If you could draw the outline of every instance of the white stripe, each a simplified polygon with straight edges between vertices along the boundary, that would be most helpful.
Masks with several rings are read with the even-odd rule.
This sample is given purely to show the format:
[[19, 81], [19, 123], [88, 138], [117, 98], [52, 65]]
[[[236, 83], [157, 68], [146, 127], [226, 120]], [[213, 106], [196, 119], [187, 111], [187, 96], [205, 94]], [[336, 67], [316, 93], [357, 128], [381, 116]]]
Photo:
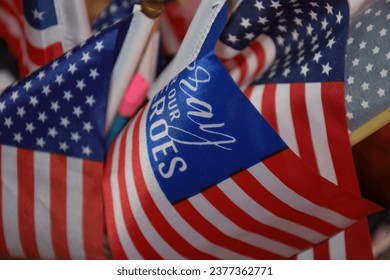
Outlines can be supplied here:
[[146, 133], [145, 123], [146, 121], [148, 109], [150, 106], [150, 102], [149, 105], [146, 109], [141, 119], [140, 142], [140, 154], [143, 155], [140, 159], [144, 178], [149, 192], [154, 202], [158, 207], [162, 214], [170, 225], [174, 228], [177, 233], [183, 237], [186, 241], [199, 250], [207, 253], [221, 259], [248, 259], [248, 257], [231, 251], [212, 243], [206, 239], [190, 226], [180, 215], [166, 197], [162, 191], [151, 168], [147, 150], [145, 133]]
[[314, 252], [312, 248], [309, 249], [299, 254], [297, 257], [298, 260], [314, 260]]
[[0, 95], [1, 95], [3, 90], [13, 83], [15, 80], [14, 76], [6, 69], [0, 69]]
[[330, 151], [326, 130], [326, 126], [323, 109], [321, 97], [321, 83], [307, 83], [305, 92], [306, 106], [308, 114], [312, 140], [313, 140], [314, 149], [319, 170], [321, 175], [330, 181], [337, 185], [337, 180]]
[[118, 180], [118, 173], [119, 153], [120, 143], [124, 134], [122, 132], [118, 138], [115, 143], [113, 154], [112, 162], [112, 166], [110, 174], [110, 179], [113, 204], [114, 223], [117, 231], [120, 244], [128, 259], [138, 260], [143, 258], [136, 249], [127, 231], [121, 206], [121, 202], [120, 198]]
[[[125, 175], [127, 192], [131, 210], [135, 218], [136, 222], [140, 229], [143, 235], [149, 243], [158, 253], [164, 259], [183, 259], [183, 257], [172, 248], [159, 234], [151, 223], [148, 217], [145, 212], [149, 209], [143, 209], [143, 206], [140, 201], [139, 196], [143, 194], [138, 194], [135, 185], [135, 179], [133, 175], [132, 156], [133, 139], [134, 131], [134, 123], [140, 118], [139, 114], [133, 122], [131, 128], [126, 136], [125, 166]], [[144, 152], [140, 152], [140, 156], [142, 156]], [[154, 215], [152, 212], [148, 214]]]
[[[316, 217], [328, 223], [340, 228], [345, 228], [357, 222], [356, 220], [350, 219], [332, 210], [316, 204], [296, 193], [282, 182], [262, 163], [260, 163], [248, 169], [251, 174], [271, 193], [284, 203], [295, 209], [308, 215]], [[317, 187], [315, 186], [307, 186], [310, 187]]]
[[253, 51], [252, 48], [249, 47], [244, 50], [243, 54], [245, 58], [246, 68], [247, 66], [247, 71], [246, 75], [243, 79], [242, 83], [239, 85], [244, 87], [245, 88], [252, 82], [255, 76], [257, 67], [258, 67], [259, 61], [258, 56], [257, 58], [256, 52]]
[[241, 70], [238, 64], [232, 59], [226, 64], [228, 64], [228, 68], [230, 68], [231, 69], [229, 73], [233, 81], [237, 84], [239, 82], [241, 73]]
[[83, 167], [82, 160], [74, 158], [67, 157], [66, 180], [67, 184], [66, 205], [67, 238], [70, 255], [72, 259], [85, 259], [85, 255], [83, 237], [83, 175], [82, 177]]
[[270, 211], [259, 204], [246, 194], [232, 179], [229, 178], [218, 185], [220, 188], [235, 204], [249, 215], [254, 219], [262, 223], [280, 230], [294, 235], [304, 239], [312, 243], [317, 243], [326, 239], [326, 236], [316, 231], [285, 219], [278, 216], [274, 214]]
[[24, 257], [20, 236], [19, 228], [18, 213], [18, 184], [17, 161], [17, 148], [2, 145], [1, 161], [2, 160], [1, 166], [2, 178], [2, 210], [3, 230], [7, 248], [11, 256], [16, 257]]
[[298, 251], [298, 249], [292, 247], [266, 237], [245, 230], [236, 225], [232, 222], [224, 215], [221, 213], [203, 197], [204, 196], [200, 194], [190, 198], [189, 200], [199, 213], [206, 219], [214, 226], [226, 235], [258, 248], [260, 248], [286, 258], [295, 255]]
[[279, 134], [280, 136], [286, 143], [293, 152], [299, 156], [299, 150], [295, 132], [295, 128], [293, 123], [293, 119], [291, 110], [290, 95], [293, 93], [290, 93], [290, 84], [278, 84], [276, 88], [275, 104], [276, 108], [276, 115]]
[[345, 231], [341, 231], [341, 232], [329, 239], [329, 247], [330, 259], [333, 260], [345, 260], [347, 259], [346, 252], [345, 235]]
[[261, 43], [265, 52], [264, 56], [265, 58], [265, 62], [262, 71], [258, 74], [260, 75], [264, 73], [270, 68], [273, 63], [276, 57], [276, 46], [274, 42], [271, 37], [267, 36], [269, 35], [261, 34], [256, 40]]
[[51, 190], [50, 181], [50, 156], [48, 153], [34, 152], [34, 209], [35, 231], [37, 245], [40, 257], [44, 259], [55, 259], [51, 232], [50, 197]]
[[253, 85], [253, 90], [251, 94], [250, 99], [251, 102], [257, 110], [258, 110], [260, 114], [262, 110], [262, 105], [264, 90], [264, 85], [255, 85], [254, 87]]

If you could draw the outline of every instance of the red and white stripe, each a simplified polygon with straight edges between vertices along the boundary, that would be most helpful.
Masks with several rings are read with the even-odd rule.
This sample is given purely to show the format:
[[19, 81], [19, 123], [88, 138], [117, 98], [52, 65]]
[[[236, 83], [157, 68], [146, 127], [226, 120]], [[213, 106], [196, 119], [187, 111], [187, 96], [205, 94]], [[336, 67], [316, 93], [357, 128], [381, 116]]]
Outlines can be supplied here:
[[73, 0], [64, 0], [54, 1], [56, 7], [58, 24], [44, 30], [37, 30], [30, 26], [23, 16], [23, 8], [21, 0], [4, 0], [0, 2], [0, 23], [4, 27], [0, 29], [0, 36], [5, 38], [10, 48], [19, 60], [20, 74], [24, 76], [36, 69], [48, 63], [90, 36], [91, 33], [87, 16], [85, 4], [83, 1]]
[[[374, 209], [370, 204], [336, 188], [329, 182], [313, 172], [289, 150], [280, 153], [267, 160], [237, 174], [197, 195], [173, 205], [167, 200], [158, 183], [151, 167], [147, 151], [146, 136], [146, 123], [147, 115], [145, 111], [138, 115], [116, 141], [109, 153], [105, 176], [104, 189], [108, 235], [114, 258], [127, 259], [279, 259], [292, 257], [303, 250], [328, 238], [355, 223], [362, 217]], [[302, 186], [298, 181], [296, 176], [304, 176], [308, 185]], [[338, 203], [333, 201], [336, 196], [343, 199]], [[294, 165], [292, 169], [288, 169], [287, 163]]]
[[2, 145], [0, 151], [0, 254], [15, 257], [35, 259], [104, 259], [103, 240], [103, 231], [104, 233], [102, 196], [100, 188], [103, 170], [102, 163], [33, 151]]

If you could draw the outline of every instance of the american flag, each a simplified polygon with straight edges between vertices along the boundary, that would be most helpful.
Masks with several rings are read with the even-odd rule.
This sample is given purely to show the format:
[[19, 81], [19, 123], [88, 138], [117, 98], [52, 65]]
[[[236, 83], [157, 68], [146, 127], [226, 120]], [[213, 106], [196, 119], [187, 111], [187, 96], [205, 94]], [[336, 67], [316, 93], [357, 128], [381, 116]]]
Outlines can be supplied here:
[[10, 49], [12, 49], [19, 61], [20, 75], [23, 77], [34, 70], [48, 63], [87, 38], [90, 34], [90, 29], [84, 1], [72, 0], [2, 0], [0, 3], [0, 22], [3, 28], [0, 31], [0, 36], [5, 38]]
[[107, 96], [112, 68], [125, 33], [128, 28], [129, 20], [94, 36], [47, 65], [26, 77], [4, 91], [0, 98], [0, 249], [2, 255], [24, 258], [63, 259], [104, 259], [103, 241], [104, 221], [101, 186], [105, 153], [104, 146], [104, 127]]
[[[357, 194], [359, 190], [354, 170], [347, 130], [344, 103], [344, 64], [346, 43], [349, 21], [347, 1], [275, 1], [271, 0], [263, 1], [241, 1], [230, 19], [216, 50], [228, 59], [229, 55], [234, 58], [225, 60], [226, 65], [239, 63], [239, 67], [231, 66], [234, 80], [245, 89], [245, 93], [254, 105], [291, 149], [297, 155], [316, 172], [341, 188]], [[343, 248], [343, 253], [336, 258], [371, 258], [367, 226], [361, 225], [352, 228], [312, 251], [308, 251], [303, 257], [314, 258], [333, 258], [332, 252], [333, 248]], [[245, 59], [247, 49], [259, 42], [260, 56], [252, 61]], [[360, 244], [359, 248], [366, 248], [358, 252], [350, 240], [355, 238]], [[246, 87], [260, 74], [252, 86]], [[255, 63], [262, 64], [255, 68]]]
[[[322, 177], [296, 155], [281, 139], [238, 89], [212, 51], [203, 49], [202, 54], [158, 93], [136, 117], [111, 147], [108, 155], [103, 189], [104, 193], [108, 234], [114, 257], [121, 259], [279, 259], [292, 258], [301, 252], [334, 236], [334, 240], [339, 240], [342, 230], [358, 222], [377, 207]], [[210, 41], [218, 39], [217, 28], [224, 24], [223, 14], [228, 12], [223, 8], [205, 39], [208, 47], [215, 47]]]

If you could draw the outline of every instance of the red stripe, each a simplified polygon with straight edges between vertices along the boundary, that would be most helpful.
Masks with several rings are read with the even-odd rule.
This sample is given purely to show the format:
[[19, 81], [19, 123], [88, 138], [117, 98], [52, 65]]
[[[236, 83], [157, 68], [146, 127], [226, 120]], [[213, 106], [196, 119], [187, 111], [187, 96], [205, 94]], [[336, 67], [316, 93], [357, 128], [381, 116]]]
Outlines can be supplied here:
[[133, 170], [136, 188], [141, 201], [142, 207], [143, 207], [148, 218], [160, 235], [168, 244], [184, 257], [191, 259], [216, 259], [213, 256], [203, 252], [194, 247], [181, 236], [176, 231], [167, 221], [154, 202], [146, 186], [146, 183], [143, 174], [140, 162], [140, 147], [139, 143], [140, 123], [141, 118], [138, 118], [135, 124], [133, 138], [133, 152], [132, 156], [133, 166]]
[[246, 230], [280, 242], [299, 249], [303, 249], [312, 245], [304, 240], [289, 233], [285, 232], [264, 224], [256, 220], [249, 215], [235, 204], [222, 192], [220, 188], [216, 187], [213, 187], [208, 189], [202, 193], [213, 205], [215, 207], [222, 213], [238, 226]]
[[34, 259], [39, 258], [39, 254], [36, 241], [35, 232], [34, 203], [34, 154], [32, 150], [17, 149], [17, 165], [18, 187], [18, 218], [21, 242], [25, 257]]
[[[130, 126], [128, 126], [124, 133], [120, 143], [118, 166], [118, 180], [120, 192], [120, 197], [122, 210], [127, 231], [132, 240], [134, 245], [140, 254], [146, 259], [163, 259], [158, 253], [149, 243], [143, 234], [137, 223], [137, 221], [134, 216], [133, 212], [130, 207], [131, 203], [128, 198], [127, 186], [125, 177], [125, 173], [132, 171], [125, 170], [126, 143], [126, 136], [128, 132]], [[135, 143], [139, 139], [134, 136], [132, 145], [135, 150]]]
[[176, 37], [180, 44], [183, 40], [187, 31], [187, 27], [188, 27], [187, 21], [185, 21], [183, 15], [177, 15], [177, 11], [176, 13], [175, 10], [180, 9], [182, 4], [173, 2], [167, 5], [165, 11], [164, 15], [165, 15], [170, 23], [171, 28], [172, 27]]
[[347, 259], [352, 260], [369, 260], [373, 259], [373, 254], [371, 244], [370, 234], [369, 233], [367, 219], [364, 219], [352, 226], [345, 231], [345, 239], [346, 251]]
[[242, 85], [243, 81], [244, 81], [247, 74], [247, 64], [246, 59], [243, 55], [239, 54], [233, 58], [236, 64], [240, 69], [239, 73], [240, 73], [239, 79], [235, 82], [239, 85]]
[[263, 98], [261, 112], [263, 116], [267, 121], [274, 129], [276, 131], [278, 131], [277, 119], [276, 114], [276, 107], [275, 103], [276, 95], [276, 84], [268, 84], [264, 86], [264, 91]]
[[329, 246], [329, 240], [327, 240], [319, 244], [313, 249], [314, 259], [315, 260], [328, 260], [330, 259]]
[[338, 188], [333, 184], [314, 172], [305, 164], [290, 150], [285, 150], [263, 161], [264, 165], [281, 181], [287, 186], [295, 191], [296, 193], [305, 198], [320, 206], [322, 206], [337, 212], [351, 219], [359, 220], [364, 216], [377, 211], [381, 209], [377, 205], [369, 201], [361, 199], [353, 195]]
[[0, 256], [4, 256], [8, 257], [9, 255], [4, 234], [2, 216], [3, 216], [2, 201], [2, 189], [3, 185], [2, 180], [2, 147], [0, 144]]
[[100, 188], [103, 176], [103, 163], [86, 160], [83, 160], [83, 234], [83, 238], [85, 249], [87, 259], [105, 259], [103, 243], [104, 235], [104, 228], [103, 205], [101, 188]]
[[[340, 231], [340, 229], [330, 224], [303, 212], [297, 210], [284, 203], [271, 193], [246, 170], [245, 170], [233, 176], [232, 179], [253, 199], [277, 216], [317, 231], [325, 235], [332, 235]], [[299, 239], [295, 241], [294, 245], [302, 249], [312, 246], [313, 244]]]
[[67, 221], [66, 214], [66, 205], [67, 185], [66, 179], [67, 175], [66, 164], [67, 166], [66, 157], [58, 155], [51, 154], [50, 159], [50, 179], [51, 195], [50, 193], [51, 201], [50, 209], [51, 213], [51, 227], [54, 251], [57, 259], [70, 259], [70, 255], [68, 247], [67, 234], [67, 229], [66, 225]]
[[252, 80], [256, 79], [259, 74], [263, 69], [265, 64], [265, 51], [262, 44], [256, 40], [249, 46], [256, 55], [257, 63], [258, 64], [255, 72], [252, 76], [250, 82], [252, 82]]
[[63, 54], [62, 42], [58, 42], [51, 44], [51, 45], [40, 48], [41, 47], [36, 47], [29, 42], [28, 38], [26, 38], [27, 52], [30, 59], [35, 65], [41, 66], [45, 65], [58, 57]]
[[248, 256], [255, 259], [282, 259], [280, 256], [251, 245], [236, 239], [228, 236], [218, 229], [211, 223], [202, 216], [188, 200], [184, 200], [174, 206], [176, 209], [185, 220], [195, 229], [207, 239], [213, 243], [243, 255]]
[[[112, 191], [111, 181], [110, 183], [113, 157], [114, 146], [116, 145], [114, 141], [114, 143], [109, 150], [108, 154], [105, 167], [105, 172], [103, 180], [103, 190], [104, 206], [104, 210], [108, 239], [111, 251], [113, 255], [114, 259], [121, 260], [126, 260], [127, 257], [121, 245], [115, 222], [114, 211], [113, 199], [111, 189]], [[112, 176], [116, 176], [116, 174], [112, 175]]]
[[305, 84], [299, 83], [295, 83], [290, 85], [290, 97], [291, 109], [294, 127], [299, 150], [299, 157], [309, 165], [315, 172], [319, 173], [317, 162], [314, 150], [314, 147], [311, 135], [311, 131], [307, 109], [306, 105], [305, 94]]
[[249, 87], [245, 89], [244, 93], [246, 97], [250, 100], [251, 97], [253, 92], [254, 88], [253, 86], [249, 86]]

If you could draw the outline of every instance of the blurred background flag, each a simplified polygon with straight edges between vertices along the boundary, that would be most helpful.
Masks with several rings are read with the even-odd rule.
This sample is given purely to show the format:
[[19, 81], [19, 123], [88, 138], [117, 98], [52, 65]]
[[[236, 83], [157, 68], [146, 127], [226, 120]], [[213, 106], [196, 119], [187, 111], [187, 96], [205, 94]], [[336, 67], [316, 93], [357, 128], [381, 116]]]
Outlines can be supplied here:
[[104, 127], [107, 98], [111, 73], [131, 19], [97, 34], [44, 67], [34, 72], [4, 91], [0, 98], [0, 249], [2, 255], [24, 258], [63, 259], [104, 259], [103, 242], [104, 225], [101, 188], [104, 156]]
[[0, 31], [0, 36], [5, 38], [8, 46], [14, 53], [19, 62], [20, 76], [23, 77], [32, 71], [42, 66], [56, 58], [68, 50], [89, 37], [91, 32], [84, 1], [74, 0], [4, 0], [0, 2], [0, 21], [3, 27]]

